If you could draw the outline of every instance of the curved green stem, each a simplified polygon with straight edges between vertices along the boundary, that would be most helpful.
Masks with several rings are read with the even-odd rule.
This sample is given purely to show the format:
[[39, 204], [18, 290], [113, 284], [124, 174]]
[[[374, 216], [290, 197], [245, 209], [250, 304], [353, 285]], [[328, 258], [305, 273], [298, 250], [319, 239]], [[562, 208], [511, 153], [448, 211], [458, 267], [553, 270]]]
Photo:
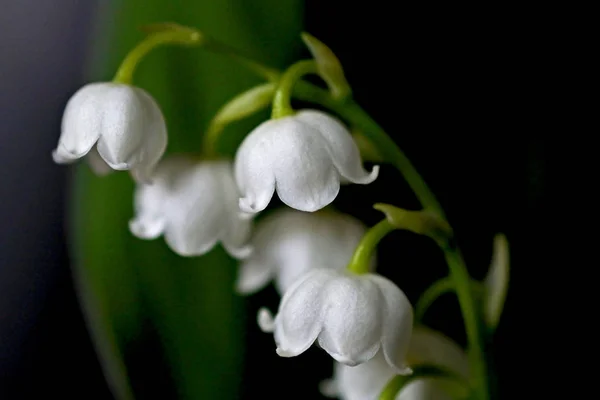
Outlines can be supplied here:
[[451, 292], [454, 288], [454, 283], [449, 277], [445, 277], [435, 282], [429, 287], [425, 291], [420, 297], [415, 306], [415, 319], [418, 321], [422, 321], [425, 313], [437, 298], [446, 293]]
[[271, 118], [280, 118], [294, 114], [291, 104], [292, 91], [296, 83], [305, 75], [319, 72], [318, 71], [317, 64], [315, 60], [307, 60], [303, 61], [300, 61], [289, 67], [281, 77], [273, 99], [272, 113]]
[[149, 36], [137, 45], [134, 49], [129, 52], [119, 67], [115, 76], [113, 82], [125, 84], [131, 84], [133, 79], [133, 75], [138, 64], [145, 55], [158, 46], [168, 44], [193, 45], [199, 45], [203, 43], [203, 37], [201, 33], [193, 29], [184, 27], [175, 29], [171, 29], [150, 34]]
[[218, 41], [211, 37], [206, 37], [204, 48], [210, 51], [224, 55], [230, 58], [234, 61], [242, 65], [258, 76], [270, 82], [275, 82], [279, 80], [281, 73], [279, 70], [266, 66], [248, 56], [244, 55], [237, 49], [233, 48], [226, 44]]
[[266, 108], [271, 104], [276, 85], [275, 83], [266, 83], [254, 87], [237, 95], [220, 108], [211, 121], [203, 137], [203, 142], [202, 151], [208, 157], [212, 157], [217, 155], [217, 143], [220, 136], [225, 127], [229, 124], [247, 117]]
[[[418, 299], [415, 308], [415, 319], [418, 321], [422, 321], [426, 312], [434, 302], [437, 299], [444, 294], [452, 292], [455, 292], [455, 285], [453, 280], [449, 276], [440, 279], [427, 288]], [[471, 279], [470, 288], [477, 300], [481, 300], [483, 297], [485, 289], [482, 283]]]
[[369, 272], [369, 263], [373, 253], [381, 239], [396, 228], [386, 219], [380, 222], [368, 230], [359, 243], [348, 265], [348, 270], [357, 274], [364, 274]]

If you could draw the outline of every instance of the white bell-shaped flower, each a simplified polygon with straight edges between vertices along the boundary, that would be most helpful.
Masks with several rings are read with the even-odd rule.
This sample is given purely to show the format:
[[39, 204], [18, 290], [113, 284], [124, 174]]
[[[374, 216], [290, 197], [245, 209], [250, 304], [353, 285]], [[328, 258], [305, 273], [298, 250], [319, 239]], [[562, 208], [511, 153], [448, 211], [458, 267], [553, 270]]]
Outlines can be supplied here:
[[303, 212], [287, 208], [282, 208], [273, 212], [258, 223], [253, 231], [252, 240], [253, 253], [240, 266], [236, 285], [238, 292], [246, 294], [253, 293], [264, 287], [273, 279], [277, 290], [282, 295], [303, 274], [315, 268], [328, 268], [338, 270], [346, 268], [356, 247], [365, 233], [366, 228], [362, 222], [349, 215], [330, 210], [323, 210], [312, 213]]
[[129, 170], [136, 181], [148, 181], [153, 169], [164, 153], [167, 143], [167, 133], [165, 121], [157, 102], [144, 90], [130, 85], [106, 82], [88, 84], [77, 91], [68, 102], [62, 120], [61, 134], [57, 148], [53, 152], [53, 158], [56, 163], [67, 164], [89, 154], [89, 164], [97, 174], [103, 175], [112, 170]]
[[153, 184], [138, 184], [135, 194], [135, 216], [129, 223], [130, 230], [136, 237], [144, 239], [154, 239], [162, 235], [172, 250], [183, 256], [197, 256], [207, 253], [219, 242], [235, 258], [245, 258], [252, 252], [248, 243], [252, 222], [248, 215], [242, 215], [237, 206], [238, 191], [234, 181], [231, 162], [222, 160], [199, 161], [185, 156], [172, 156], [164, 159], [159, 163], [152, 177]]
[[335, 118], [323, 112], [314, 110], [303, 110], [292, 116], [269, 120], [258, 126], [244, 139], [237, 152], [235, 160], [235, 176], [242, 195], [239, 201], [240, 210], [250, 213], [260, 212], [267, 207], [275, 191], [283, 202], [289, 206], [298, 210], [312, 212], [320, 209], [331, 203], [338, 194], [341, 182], [348, 182], [360, 184], [369, 184], [377, 178], [379, 167], [375, 166], [369, 174], [363, 167], [359, 150], [347, 128]]
[[[396, 371], [388, 365], [384, 355], [380, 352], [368, 362], [352, 367], [339, 363], [335, 363], [333, 378], [322, 383], [320, 389], [323, 394], [330, 397], [337, 397], [342, 400], [377, 400], [387, 383], [396, 375]], [[419, 325], [413, 331], [406, 359], [410, 368], [420, 364], [434, 365], [454, 372], [467, 381], [469, 374], [469, 366], [466, 353], [453, 341], [441, 333]], [[408, 383], [397, 396], [395, 400], [452, 400], [450, 390], [457, 390], [457, 386], [445, 379], [431, 378], [421, 378]]]
[[297, 356], [307, 350], [315, 341], [337, 361], [347, 365], [354, 366], [368, 361], [381, 350], [387, 363], [400, 374], [410, 373], [405, 357], [409, 343], [413, 324], [413, 311], [410, 303], [402, 291], [388, 279], [376, 274], [365, 274], [357, 275], [346, 270], [316, 269], [300, 277], [286, 292], [281, 301], [277, 315], [274, 320], [265, 308], [259, 311], [258, 320], [260, 328], [267, 332], [273, 331], [278, 354], [283, 357]]

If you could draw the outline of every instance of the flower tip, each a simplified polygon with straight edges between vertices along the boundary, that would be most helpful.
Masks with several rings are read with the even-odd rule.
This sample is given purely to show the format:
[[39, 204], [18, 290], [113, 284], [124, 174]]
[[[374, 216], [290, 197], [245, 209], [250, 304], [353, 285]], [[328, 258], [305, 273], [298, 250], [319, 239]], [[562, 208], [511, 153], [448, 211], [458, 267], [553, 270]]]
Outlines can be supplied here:
[[340, 363], [350, 367], [354, 367], [360, 364], [361, 364], [361, 362], [342, 356], [338, 354], [332, 354], [330, 353], [332, 357], [336, 361]]
[[57, 148], [52, 151], [52, 157], [54, 162], [58, 164], [67, 164], [72, 162], [84, 156], [87, 153], [77, 153], [73, 151], [70, 151], [64, 147], [61, 142]]
[[111, 168], [115, 170], [122, 171], [128, 170], [131, 168], [131, 164], [129, 163], [115, 163], [117, 164], [112, 163], [110, 164], [109, 164]]
[[288, 350], [285, 350], [279, 347], [277, 347], [276, 352], [280, 357], [283, 357], [288, 358], [293, 357], [297, 355], [296, 353]]
[[129, 229], [132, 234], [138, 238], [143, 239], [148, 239], [152, 238], [153, 235], [150, 234], [150, 230], [146, 228], [148, 227], [138, 219], [133, 219], [129, 221]]
[[408, 366], [404, 366], [399, 368], [397, 366], [395, 369], [398, 375], [408, 376], [413, 374], [413, 370], [409, 367]]
[[128, 224], [130, 232], [136, 237], [140, 239], [152, 240], [158, 238], [163, 232], [164, 225], [161, 220], [152, 221], [148, 221], [139, 217], [137, 217], [130, 220]]
[[378, 165], [374, 165], [371, 171], [365, 179], [364, 181], [365, 184], [369, 184], [375, 181], [378, 177], [380, 169], [380, 166]]
[[262, 211], [251, 198], [245, 197], [243, 197], [239, 199], [239, 207], [242, 212], [248, 214], [255, 214], [261, 211]]
[[[273, 317], [270, 311], [266, 308], [263, 307], [259, 309], [257, 316], [257, 322], [261, 330], [266, 333], [270, 333], [274, 332], [275, 328], [275, 322]], [[279, 347], [278, 350], [279, 352]]]
[[55, 163], [60, 164], [64, 164], [69, 162], [70, 160], [61, 155], [58, 151], [58, 149], [56, 149], [52, 151], [52, 158]]
[[235, 258], [239, 260], [242, 260], [249, 257], [252, 254], [254, 249], [252, 245], [248, 244], [237, 248], [229, 248], [228, 250], [231, 255]]

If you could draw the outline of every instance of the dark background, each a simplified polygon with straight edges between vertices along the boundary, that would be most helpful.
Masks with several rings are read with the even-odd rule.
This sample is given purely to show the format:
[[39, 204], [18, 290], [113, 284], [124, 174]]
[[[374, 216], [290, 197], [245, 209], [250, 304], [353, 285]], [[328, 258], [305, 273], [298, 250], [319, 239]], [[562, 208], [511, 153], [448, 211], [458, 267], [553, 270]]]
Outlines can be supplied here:
[[[540, 40], [522, 15], [499, 9], [451, 10], [429, 6], [419, 9], [383, 2], [356, 3], [307, 1], [306, 29], [329, 45], [341, 59], [358, 101], [392, 136], [413, 161], [445, 207], [474, 276], [482, 279], [489, 263], [493, 234], [504, 231], [511, 245], [512, 279], [505, 312], [491, 346], [501, 399], [519, 387], [523, 395], [531, 385], [523, 386], [533, 353], [530, 344], [541, 327], [525, 316], [533, 308], [529, 283], [536, 270], [536, 254], [542, 250], [541, 223], [545, 214], [547, 149], [545, 140], [536, 136], [534, 119], [539, 73], [535, 49]], [[65, 250], [63, 211], [68, 169], [52, 165], [50, 153], [58, 138], [61, 113], [67, 99], [81, 84], [85, 51], [94, 9], [94, 2], [20, 0], [6, 3], [0, 16], [0, 274], [0, 399], [10, 400], [51, 394], [66, 399], [111, 398], [96, 360], [74, 293]], [[302, 398], [318, 398], [316, 384], [331, 373], [331, 361], [316, 348], [293, 360], [276, 357], [271, 336], [260, 333], [249, 317], [247, 359], [243, 398], [280, 398], [283, 392]], [[380, 249], [380, 271], [398, 282], [413, 302], [430, 281], [446, 273], [442, 255], [428, 240], [396, 232], [384, 240]], [[369, 187], [346, 186], [336, 204], [372, 226], [382, 216], [371, 208], [372, 202], [388, 202], [412, 209], [419, 205], [393, 168], [384, 165], [379, 179]], [[464, 343], [456, 300], [450, 295], [433, 308], [425, 321]], [[133, 376], [147, 388], [141, 398], [157, 398], [171, 391], [163, 380], [155, 380], [163, 372], [144, 366], [144, 351], [132, 359], [138, 372]], [[271, 287], [248, 299], [248, 312], [252, 315], [261, 305], [277, 306], [277, 296]]]

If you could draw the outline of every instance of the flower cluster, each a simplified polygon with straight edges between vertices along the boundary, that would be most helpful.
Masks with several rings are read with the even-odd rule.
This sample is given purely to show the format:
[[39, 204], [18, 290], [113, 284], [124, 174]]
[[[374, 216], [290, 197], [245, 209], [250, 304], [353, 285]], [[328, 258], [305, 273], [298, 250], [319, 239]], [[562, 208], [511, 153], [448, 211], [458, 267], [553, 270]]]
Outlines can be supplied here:
[[[130, 84], [135, 63], [150, 47], [141, 45], [128, 56], [113, 82], [88, 84], [75, 93], [66, 106], [59, 143], [52, 155], [56, 163], [71, 163], [85, 156], [97, 175], [128, 170], [136, 183], [133, 202], [135, 214], [129, 222], [129, 231], [139, 239], [152, 240], [163, 236], [166, 243], [174, 252], [183, 257], [202, 256], [219, 244], [240, 263], [235, 288], [239, 294], [250, 295], [273, 283], [282, 298], [275, 316], [266, 308], [260, 308], [257, 318], [259, 327], [274, 336], [277, 354], [283, 357], [297, 357], [315, 344], [335, 360], [334, 377], [321, 385], [322, 394], [348, 400], [375, 400], [393, 376], [410, 376], [416, 367], [435, 366], [453, 371], [463, 379], [471, 379], [465, 353], [455, 344], [439, 333], [414, 324], [413, 307], [401, 289], [392, 281], [374, 272], [377, 260], [373, 252], [380, 239], [393, 229], [406, 229], [441, 240], [450, 229], [443, 219], [429, 212], [400, 210], [386, 204], [379, 208], [388, 217], [369, 230], [358, 220], [328, 207], [336, 198], [342, 184], [370, 184], [378, 178], [379, 166], [366, 171], [358, 146], [345, 123], [329, 113], [313, 109], [292, 111], [289, 98], [292, 85], [304, 73], [315, 72], [313, 62], [293, 65], [281, 78], [275, 93], [273, 82], [248, 92], [228, 104], [217, 117], [213, 128], [257, 110], [265, 99], [274, 101], [272, 118], [260, 124], [245, 137], [232, 160], [210, 153], [165, 155], [167, 144], [167, 127], [158, 103], [145, 91]], [[328, 48], [306, 34], [304, 38], [317, 61], [317, 71], [330, 87], [332, 97], [348, 96], [350, 92], [338, 62]], [[449, 391], [443, 380], [417, 377], [401, 390], [396, 399], [445, 399]], [[200, 42], [201, 36], [194, 30], [169, 27], [160, 39], [190, 44]], [[506, 252], [500, 252], [501, 257], [486, 290], [493, 292], [506, 277]], [[496, 290], [495, 301], [488, 305], [492, 321], [497, 321], [506, 291]], [[286, 206], [260, 216], [268, 207], [275, 193]], [[329, 57], [319, 64], [319, 57]]]
[[[110, 83], [95, 83], [82, 88], [69, 102], [63, 118], [63, 129], [54, 157], [56, 162], [70, 162], [87, 155], [94, 171], [131, 170], [138, 183], [134, 194], [135, 215], [129, 223], [130, 232], [140, 239], [155, 239], [162, 235], [170, 248], [180, 256], [201, 256], [220, 243], [234, 257], [242, 260], [236, 288], [241, 293], [250, 294], [265, 286], [272, 278], [283, 298], [277, 316], [273, 319], [266, 309], [260, 310], [259, 321], [263, 330], [274, 332], [278, 354], [285, 357], [296, 356], [310, 347], [315, 341], [336, 360], [347, 365], [358, 365], [368, 361], [381, 351], [390, 366], [400, 373], [410, 373], [404, 359], [412, 328], [412, 306], [399, 288], [386, 278], [375, 274], [358, 275], [345, 270], [354, 251], [365, 232], [363, 224], [352, 217], [332, 210], [322, 210], [337, 197], [342, 182], [369, 184], [377, 178], [378, 166], [369, 173], [363, 167], [359, 151], [349, 131], [339, 120], [321, 111], [305, 110], [291, 116], [264, 122], [248, 135], [241, 145], [233, 162], [225, 159], [205, 159], [188, 155], [171, 155], [161, 159], [166, 145], [166, 131], [164, 119], [155, 101], [143, 89]], [[267, 207], [275, 191], [289, 208], [277, 210], [252, 227], [253, 217]]]

